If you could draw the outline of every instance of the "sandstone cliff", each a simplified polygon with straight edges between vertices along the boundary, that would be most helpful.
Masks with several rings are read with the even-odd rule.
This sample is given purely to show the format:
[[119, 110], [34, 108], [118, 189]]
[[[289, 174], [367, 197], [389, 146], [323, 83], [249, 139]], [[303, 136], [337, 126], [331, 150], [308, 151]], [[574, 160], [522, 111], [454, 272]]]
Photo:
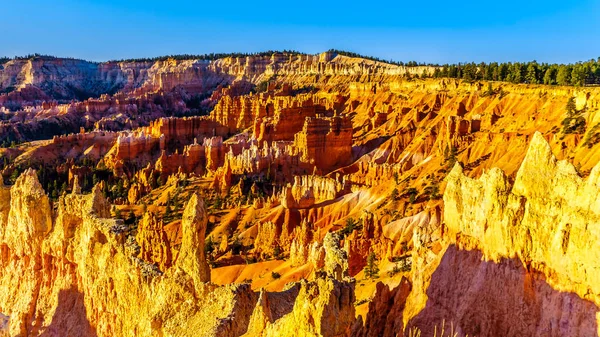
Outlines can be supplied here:
[[121, 220], [109, 219], [109, 206], [97, 186], [90, 195], [71, 194], [61, 197], [55, 214], [37, 179], [35, 171], [29, 170], [20, 177], [12, 188], [2, 187], [0, 196], [1, 250], [0, 286], [7, 295], [0, 299], [0, 311], [8, 315], [10, 335], [134, 336], [138, 335], [157, 336], [165, 335], [239, 336], [247, 332], [251, 319], [256, 322], [260, 310], [268, 310], [279, 319], [264, 327], [264, 335], [280, 335], [301, 329], [314, 336], [339, 336], [348, 334], [353, 320], [353, 286], [345, 281], [337, 281], [327, 278], [294, 286], [297, 290], [293, 299], [288, 299], [291, 311], [279, 306], [264, 309], [264, 296], [275, 298], [288, 295], [272, 293], [257, 294], [247, 285], [216, 286], [210, 283], [210, 271], [204, 256], [204, 240], [207, 218], [203, 200], [194, 194], [185, 207], [182, 224], [183, 242], [173, 267], [169, 267], [168, 252], [163, 250], [164, 234], [151, 234], [157, 225], [143, 225], [139, 230], [140, 246]]
[[444, 225], [438, 229], [442, 239], [442, 248], [434, 255], [428, 247], [431, 241], [417, 231], [414, 238], [418, 253], [414, 259], [417, 272], [413, 273], [413, 290], [407, 300], [404, 312], [404, 322], [418, 327], [425, 333], [432, 333], [434, 325], [440, 326], [443, 320], [453, 323], [458, 333], [482, 336], [568, 336], [583, 336], [596, 335], [598, 331], [596, 314], [600, 303], [598, 284], [597, 251], [590, 248], [598, 245], [599, 238], [596, 224], [599, 211], [598, 204], [597, 165], [586, 179], [581, 178], [570, 163], [556, 160], [547, 142], [540, 133], [536, 133], [512, 184], [500, 169], [492, 169], [477, 179], [466, 178], [460, 165], [456, 165], [448, 176], [444, 200]]

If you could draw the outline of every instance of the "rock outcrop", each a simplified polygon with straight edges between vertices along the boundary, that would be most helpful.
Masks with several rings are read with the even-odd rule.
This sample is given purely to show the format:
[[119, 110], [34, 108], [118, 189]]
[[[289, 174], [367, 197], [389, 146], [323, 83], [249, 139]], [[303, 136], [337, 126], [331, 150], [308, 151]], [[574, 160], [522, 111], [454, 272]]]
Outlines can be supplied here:
[[176, 265], [185, 272], [193, 277], [195, 283], [210, 282], [210, 269], [206, 260], [204, 249], [204, 245], [207, 222], [207, 217], [203, 201], [197, 194], [193, 194], [185, 207], [182, 220], [182, 228], [183, 238], [179, 254]]
[[[127, 235], [128, 229], [121, 220], [108, 219], [110, 206], [103, 197], [99, 185], [94, 188], [92, 194], [84, 195], [76, 193], [65, 195], [58, 201], [57, 217], [53, 219], [49, 201], [37, 180], [36, 171], [30, 170], [22, 174], [12, 188], [0, 187], [1, 254], [0, 287], [5, 295], [0, 300], [0, 311], [9, 315], [9, 335], [42, 335], [103, 336], [164, 335], [240, 336], [247, 333], [251, 318], [261, 315], [255, 307], [260, 296], [247, 285], [217, 286], [209, 283], [210, 271], [204, 255], [204, 242], [207, 219], [203, 201], [197, 194], [193, 194], [185, 207], [182, 223], [183, 240], [173, 266], [169, 266], [167, 245], [159, 224], [148, 214], [138, 230], [139, 245], [135, 238]], [[259, 329], [265, 335], [283, 335], [293, 333], [298, 326], [310, 336], [340, 336], [349, 334], [353, 320], [354, 300], [353, 285], [347, 281], [336, 281], [329, 278], [297, 285], [295, 299], [288, 299], [289, 311], [278, 305], [271, 307], [269, 324]], [[289, 296], [284, 293], [263, 293], [262, 306], [265, 296], [272, 298]]]
[[455, 330], [462, 334], [485, 336], [521, 336], [525, 335], [576, 336], [596, 335], [598, 331], [596, 314], [600, 305], [597, 254], [591, 247], [597, 246], [600, 238], [596, 225], [600, 211], [598, 200], [598, 175], [600, 165], [596, 166], [586, 179], [581, 178], [573, 166], [565, 161], [557, 161], [549, 145], [540, 133], [536, 133], [512, 185], [500, 169], [492, 169], [476, 179], [466, 177], [460, 165], [456, 164], [446, 179], [447, 184], [444, 196], [444, 225], [440, 228], [443, 244], [436, 256], [423, 245], [430, 245], [415, 233], [415, 244], [419, 253], [413, 257], [415, 267], [413, 290], [407, 300], [404, 312], [404, 324], [418, 327], [424, 333], [432, 333], [435, 325], [440, 326], [443, 320], [453, 323]]
[[[0, 184], [0, 294], [0, 312], [7, 316], [9, 335], [148, 336], [388, 336], [417, 334], [432, 335], [445, 322], [454, 326], [459, 336], [586, 336], [598, 334], [598, 229], [598, 203], [600, 136], [600, 90], [592, 87], [577, 88], [492, 82], [493, 90], [484, 91], [487, 82], [404, 77], [405, 72], [432, 72], [430, 67], [405, 67], [327, 53], [316, 55], [277, 53], [270, 55], [193, 60], [160, 59], [156, 61], [93, 63], [44, 58], [11, 61], [0, 69], [0, 144], [0, 171], [9, 187]], [[363, 277], [371, 251], [380, 269], [378, 280]], [[565, 130], [574, 113], [577, 130]], [[355, 296], [353, 276], [360, 277]], [[110, 218], [123, 212], [128, 220]]]
[[0, 337], [6, 337], [10, 336], [9, 333], [9, 317], [2, 314], [0, 314]]
[[136, 235], [136, 240], [140, 247], [139, 258], [150, 263], [156, 264], [161, 271], [167, 270], [173, 264], [173, 254], [170, 241], [169, 240], [162, 221], [158, 219], [154, 213], [146, 212], [143, 217], [138, 227], [138, 231]]
[[[291, 288], [279, 294], [269, 296], [262, 292], [253, 314], [247, 337], [254, 336], [268, 337], [283, 336], [306, 336], [310, 337], [325, 336], [349, 336], [351, 332], [351, 327], [354, 321], [354, 284], [341, 282], [329, 277], [324, 277], [312, 282], [302, 281]], [[277, 298], [287, 294], [292, 293], [298, 294], [292, 300]], [[281, 311], [288, 311], [281, 317]]]
[[307, 118], [304, 124], [302, 132], [296, 133], [294, 143], [300, 150], [301, 156], [301, 160], [310, 163], [323, 172], [328, 172], [336, 168], [345, 166], [351, 163], [352, 159], [352, 123], [347, 117], [334, 117], [330, 118]]

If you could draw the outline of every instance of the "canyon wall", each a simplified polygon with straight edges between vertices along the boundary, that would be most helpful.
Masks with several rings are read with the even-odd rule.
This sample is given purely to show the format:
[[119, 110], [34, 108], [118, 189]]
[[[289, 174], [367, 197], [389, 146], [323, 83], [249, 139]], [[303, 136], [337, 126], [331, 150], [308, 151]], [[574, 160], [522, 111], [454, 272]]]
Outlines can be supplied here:
[[556, 160], [548, 143], [540, 133], [536, 132], [513, 183], [497, 168], [489, 170], [477, 179], [465, 177], [461, 166], [456, 164], [446, 179], [447, 184], [444, 196], [444, 224], [437, 229], [437, 235], [441, 235], [442, 249], [431, 255], [430, 240], [425, 227], [415, 231], [414, 239], [418, 254], [413, 255], [414, 268], [419, 271], [413, 274], [413, 290], [408, 297], [404, 312], [404, 323], [419, 328], [423, 333], [432, 334], [435, 326], [439, 328], [443, 320], [454, 325], [459, 334], [486, 336], [589, 336], [598, 334], [597, 316], [600, 299], [598, 257], [599, 233], [598, 173], [600, 165], [596, 166], [587, 178], [581, 178], [571, 163]]
[[[136, 238], [129, 235], [129, 229], [121, 220], [109, 219], [109, 207], [98, 186], [88, 196], [75, 193], [63, 196], [58, 202], [57, 211], [53, 210], [32, 169], [21, 174], [13, 188], [0, 188], [0, 259], [0, 289], [7, 295], [0, 298], [0, 311], [8, 317], [9, 335], [14, 336], [49, 336], [56, 335], [87, 336], [160, 336], [164, 335], [193, 336], [240, 336], [247, 333], [253, 336], [295, 335], [299, 331], [308, 336], [340, 336], [349, 334], [354, 315], [353, 284], [330, 275], [315, 281], [297, 283], [284, 293], [253, 292], [247, 284], [219, 286], [210, 283], [210, 270], [204, 255], [204, 239], [207, 217], [202, 199], [194, 194], [186, 205], [182, 221], [182, 241], [177, 256], [168, 257], [168, 251], [164, 251], [164, 237], [148, 217]], [[155, 266], [156, 259], [165, 262]]]

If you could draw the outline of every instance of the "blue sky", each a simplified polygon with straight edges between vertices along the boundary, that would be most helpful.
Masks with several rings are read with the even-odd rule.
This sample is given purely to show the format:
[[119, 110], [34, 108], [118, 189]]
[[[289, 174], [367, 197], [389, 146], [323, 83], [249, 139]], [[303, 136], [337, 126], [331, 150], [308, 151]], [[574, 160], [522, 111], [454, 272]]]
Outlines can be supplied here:
[[332, 48], [341, 49], [398, 61], [412, 60], [437, 63], [475, 61], [511, 61], [572, 62], [600, 57], [600, 1], [513, 0], [495, 1], [378, 1], [346, 2], [304, 0], [300, 1], [176, 1], [132, 0], [110, 1], [78, 0], [19, 0], [0, 3], [1, 20], [0, 29], [0, 55], [10, 56], [37, 53], [74, 57], [97, 61], [125, 58], [158, 56], [172, 54], [200, 54], [214, 52], [255, 52], [267, 50], [292, 49], [310, 53], [317, 53]]

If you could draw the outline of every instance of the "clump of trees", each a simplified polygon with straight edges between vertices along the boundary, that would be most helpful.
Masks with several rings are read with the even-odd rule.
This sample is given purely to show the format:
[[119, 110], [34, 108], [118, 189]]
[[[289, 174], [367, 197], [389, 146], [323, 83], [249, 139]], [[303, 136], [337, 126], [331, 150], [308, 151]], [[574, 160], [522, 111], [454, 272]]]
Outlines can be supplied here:
[[433, 74], [433, 78], [454, 78], [472, 81], [482, 80], [495, 81], [502, 81], [514, 83], [542, 84], [551, 85], [577, 86], [594, 85], [600, 84], [600, 57], [596, 60], [593, 59], [585, 62], [580, 62], [573, 64], [557, 64], [539, 63], [536, 61], [527, 62], [503, 63], [494, 62], [488, 63], [468, 63], [446, 64], [435, 70]]
[[307, 55], [304, 53], [293, 50], [284, 50], [280, 51], [272, 50], [268, 50], [268, 51], [252, 53], [242, 53], [238, 52], [228, 53], [218, 53], [196, 54], [188, 54], [168, 55], [149, 58], [134, 58], [108, 61], [111, 62], [147, 62], [164, 61], [169, 59], [182, 60], [207, 60], [211, 61], [229, 57], [244, 57], [255, 56], [261, 57], [270, 56], [274, 54], [293, 55]]
[[354, 58], [362, 58], [368, 60], [379, 62], [396, 65], [401, 66], [413, 67], [420, 66], [439, 66], [438, 64], [426, 63], [422, 63], [424, 62], [419, 63], [416, 61], [410, 61], [406, 62], [390, 60], [386, 60], [375, 57], [358, 54], [358, 53], [341, 50], [333, 49], [327, 50], [327, 52]]

